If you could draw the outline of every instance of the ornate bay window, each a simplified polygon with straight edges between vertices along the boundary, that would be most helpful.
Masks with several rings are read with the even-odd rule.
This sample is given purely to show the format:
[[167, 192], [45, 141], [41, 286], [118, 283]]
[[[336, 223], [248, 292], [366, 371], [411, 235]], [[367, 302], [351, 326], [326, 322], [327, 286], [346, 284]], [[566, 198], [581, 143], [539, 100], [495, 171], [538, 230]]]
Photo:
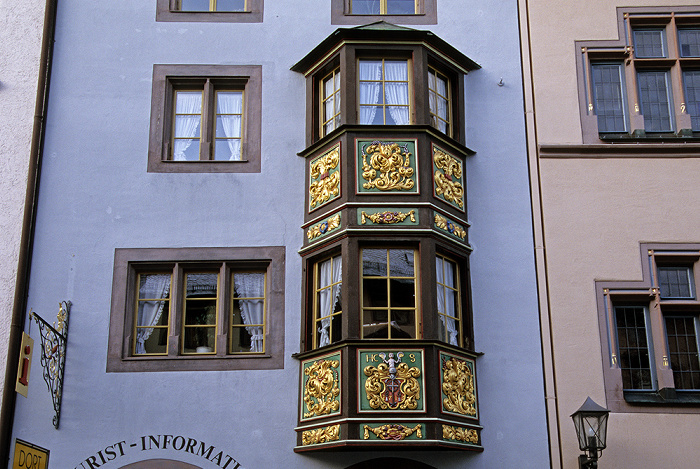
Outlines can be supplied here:
[[300, 410], [297, 451], [313, 451], [340, 447], [464, 449], [481, 451], [476, 384], [476, 353], [473, 348], [470, 294], [464, 162], [473, 152], [464, 146], [464, 75], [479, 66], [433, 34], [380, 22], [364, 27], [338, 30], [292, 68], [307, 76], [307, 148], [299, 154], [307, 160], [306, 186], [305, 241], [301, 251], [304, 268], [304, 320], [301, 340]]

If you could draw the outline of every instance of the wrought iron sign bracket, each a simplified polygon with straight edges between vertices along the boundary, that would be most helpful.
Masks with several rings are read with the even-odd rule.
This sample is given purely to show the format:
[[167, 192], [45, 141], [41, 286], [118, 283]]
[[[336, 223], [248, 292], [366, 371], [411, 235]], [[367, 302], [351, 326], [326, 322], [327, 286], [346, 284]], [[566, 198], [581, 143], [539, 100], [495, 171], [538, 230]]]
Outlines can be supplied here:
[[41, 362], [44, 379], [52, 398], [55, 414], [53, 418], [53, 425], [57, 430], [59, 425], [66, 352], [68, 329], [68, 319], [71, 306], [71, 301], [64, 301], [59, 303], [59, 311], [57, 315], [57, 322], [52, 326], [37, 314], [30, 310], [29, 317], [37, 322], [39, 327], [41, 343]]

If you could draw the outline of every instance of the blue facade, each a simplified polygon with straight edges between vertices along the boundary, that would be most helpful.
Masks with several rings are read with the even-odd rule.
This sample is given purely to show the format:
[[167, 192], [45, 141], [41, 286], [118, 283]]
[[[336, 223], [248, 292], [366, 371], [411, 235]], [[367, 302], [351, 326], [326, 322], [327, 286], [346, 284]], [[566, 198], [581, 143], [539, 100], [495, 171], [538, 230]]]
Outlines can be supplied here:
[[[53, 65], [28, 302], [33, 311], [52, 322], [60, 300], [72, 301], [59, 430], [53, 429], [51, 398], [42, 380], [38, 346], [35, 351], [28, 398], [17, 397], [12, 437], [50, 450], [50, 468], [117, 468], [148, 459], [171, 459], [203, 468], [343, 468], [374, 457], [403, 457], [443, 468], [548, 467], [549, 463], [523, 110], [517, 2], [437, 0], [437, 24], [410, 26], [431, 31], [482, 66], [465, 77], [466, 145], [477, 153], [466, 160], [472, 308], [478, 380], [482, 452], [396, 451], [294, 454], [299, 406], [299, 362], [291, 356], [299, 351], [302, 326], [302, 260], [298, 252], [304, 243], [305, 161], [296, 155], [306, 147], [306, 79], [289, 68], [339, 27], [331, 23], [331, 6], [327, 0], [265, 1], [262, 23], [192, 22], [156, 22], [156, 1], [124, 0], [116, 3], [73, 0], [59, 3]], [[249, 248], [284, 247], [283, 311], [270, 312], [283, 319], [283, 368], [261, 369], [107, 372], [116, 249], [215, 248]], [[260, 173], [147, 172], [154, 64], [262, 66]], [[36, 324], [26, 320], [24, 330], [38, 340]]]

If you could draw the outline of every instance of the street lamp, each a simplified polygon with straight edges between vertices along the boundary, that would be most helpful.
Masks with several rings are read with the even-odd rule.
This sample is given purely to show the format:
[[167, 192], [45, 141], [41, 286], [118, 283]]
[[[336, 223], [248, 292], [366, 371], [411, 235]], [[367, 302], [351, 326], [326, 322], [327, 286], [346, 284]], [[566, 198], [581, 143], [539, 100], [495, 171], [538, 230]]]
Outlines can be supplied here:
[[596, 469], [599, 455], [606, 446], [607, 421], [610, 411], [594, 402], [589, 396], [583, 405], [575, 412], [571, 416], [573, 420], [577, 434], [580, 450], [588, 453], [579, 456], [579, 469]]

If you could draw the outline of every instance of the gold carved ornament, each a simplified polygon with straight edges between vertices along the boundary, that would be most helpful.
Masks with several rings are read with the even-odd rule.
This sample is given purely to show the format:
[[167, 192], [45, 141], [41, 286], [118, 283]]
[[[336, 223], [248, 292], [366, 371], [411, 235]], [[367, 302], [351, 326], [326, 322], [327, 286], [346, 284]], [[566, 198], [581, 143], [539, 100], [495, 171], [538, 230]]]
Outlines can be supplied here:
[[362, 210], [361, 215], [361, 223], [366, 225], [366, 220], [368, 217], [370, 221], [376, 224], [391, 224], [403, 222], [408, 216], [412, 222], [415, 222], [415, 210], [411, 210], [410, 212], [386, 211], [380, 213], [368, 214]]
[[316, 444], [339, 440], [340, 436], [340, 424], [306, 431], [302, 432], [302, 443], [305, 447], [307, 445]]
[[477, 444], [478, 442], [478, 435], [477, 430], [458, 427], [443, 425], [443, 438], [452, 440], [461, 441]]
[[435, 225], [444, 230], [464, 240], [467, 234], [465, 230], [461, 227], [453, 223], [442, 216], [435, 214]]
[[304, 414], [304, 418], [324, 415], [339, 410], [340, 404], [337, 398], [340, 393], [338, 386], [338, 380], [337, 371], [333, 370], [339, 367], [339, 360], [320, 360], [315, 362], [310, 366], [304, 369], [304, 374], [308, 376], [304, 388], [304, 400], [307, 410]]
[[[383, 363], [376, 367], [368, 366], [364, 368], [364, 373], [368, 378], [365, 384], [366, 396], [372, 409], [412, 410], [416, 409], [420, 398], [420, 383], [416, 378], [421, 375], [421, 371], [416, 367], [411, 368], [405, 363], [400, 363], [391, 369], [395, 372], [391, 374], [389, 364]], [[386, 399], [387, 393], [391, 392], [390, 386], [398, 386], [394, 395], [401, 396], [395, 400]]]
[[422, 438], [422, 434], [421, 429], [423, 425], [419, 424], [413, 428], [406, 427], [399, 424], [389, 424], [383, 425], [373, 428], [367, 425], [364, 425], [364, 438], [365, 440], [369, 439], [369, 432], [374, 433], [379, 438], [383, 440], [402, 440], [411, 435], [415, 432], [418, 438]]
[[454, 358], [443, 362], [443, 376], [442, 391], [446, 397], [443, 401], [444, 410], [470, 416], [476, 416], [476, 398], [474, 392], [474, 380], [472, 372], [470, 368], [465, 361]]
[[336, 171], [331, 174], [330, 170], [339, 167], [340, 157], [339, 149], [336, 148], [320, 158], [311, 165], [311, 170], [310, 174], [312, 179], [319, 179], [310, 184], [309, 190], [310, 196], [310, 209], [327, 201], [332, 197], [339, 196], [340, 172]]
[[340, 226], [341, 216], [340, 214], [337, 214], [326, 221], [325, 221], [315, 226], [310, 228], [307, 232], [307, 236], [310, 241], [322, 235], [339, 227]]
[[[366, 189], [378, 189], [382, 191], [397, 190], [411, 190], [415, 184], [412, 178], [415, 171], [410, 166], [410, 154], [406, 147], [402, 147], [396, 143], [390, 143], [384, 144], [376, 142], [364, 149], [362, 156], [362, 178], [367, 181], [362, 185]], [[369, 163], [366, 161], [369, 155]]]
[[[435, 191], [437, 195], [442, 195], [445, 200], [456, 203], [462, 209], [464, 205], [463, 195], [464, 197], [464, 190], [462, 185], [459, 181], [462, 176], [462, 165], [457, 159], [436, 148], [434, 150], [434, 156], [435, 166], [439, 169], [434, 173], [435, 185], [436, 183]], [[454, 179], [458, 179], [455, 183]]]

